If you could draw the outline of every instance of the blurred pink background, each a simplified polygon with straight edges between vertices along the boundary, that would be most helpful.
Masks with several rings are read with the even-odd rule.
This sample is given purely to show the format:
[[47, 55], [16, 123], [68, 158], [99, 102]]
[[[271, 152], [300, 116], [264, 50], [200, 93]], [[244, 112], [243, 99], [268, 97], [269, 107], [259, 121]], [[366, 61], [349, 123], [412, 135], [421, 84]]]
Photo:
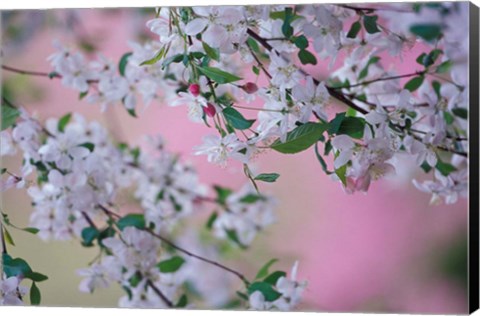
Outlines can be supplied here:
[[[462, 279], [462, 273], [466, 273], [467, 204], [465, 199], [453, 205], [429, 206], [430, 196], [416, 190], [411, 183], [412, 177], [424, 177], [413, 162], [406, 161], [400, 164], [397, 177], [373, 183], [368, 194], [346, 195], [339, 184], [325, 175], [312, 149], [292, 157], [272, 152], [259, 157], [256, 165], [263, 172], [277, 172], [282, 175], [275, 184], [262, 185], [262, 190], [272, 193], [280, 199], [277, 223], [258, 236], [251, 249], [236, 256], [233, 264], [247, 270], [252, 276], [258, 267], [272, 257], [280, 259], [279, 266], [288, 270], [296, 258], [300, 260], [299, 279], [307, 279], [309, 284], [300, 310], [329, 311], [381, 311], [425, 313], [459, 314], [467, 312], [466, 280]], [[12, 80], [16, 103], [26, 107], [43, 119], [53, 116], [58, 117], [72, 111], [105, 123], [116, 136], [131, 142], [138, 142], [143, 135], [162, 134], [169, 150], [181, 153], [183, 159], [194, 163], [204, 184], [221, 184], [238, 189], [245, 181], [241, 166], [232, 162], [227, 169], [208, 164], [204, 156], [194, 156], [192, 147], [201, 143], [202, 136], [215, 132], [202, 125], [189, 122], [184, 107], [170, 107], [154, 102], [134, 119], [119, 104], [101, 115], [99, 105], [91, 105], [78, 99], [78, 93], [62, 86], [60, 81], [43, 78], [28, 78], [3, 72], [3, 79]], [[139, 31], [148, 34], [143, 23], [153, 16], [153, 12], [141, 13], [137, 10], [108, 10], [94, 9], [76, 11], [82, 26], [71, 31], [59, 24], [67, 15], [67, 11], [45, 12], [21, 12], [11, 20], [3, 19], [4, 33], [9, 23], [18, 23], [30, 15], [41, 19], [41, 27], [18, 47], [6, 40], [3, 63], [20, 68], [48, 72], [51, 68], [45, 59], [53, 52], [52, 40], [57, 39], [66, 44], [75, 44], [79, 34], [95, 43], [99, 52], [116, 61], [129, 49], [127, 41], [137, 39]], [[73, 284], [60, 288], [55, 285], [55, 279], [52, 275], [43, 298], [46, 305], [115, 305], [116, 297], [107, 297], [101, 302], [82, 300], [86, 295], [77, 293], [78, 279], [73, 271], [88, 262], [88, 255], [83, 261], [65, 271]], [[26, 196], [19, 193], [8, 193], [3, 198], [7, 209], [13, 205], [18, 207], [8, 209], [13, 221], [17, 220], [20, 226], [28, 224], [29, 203], [18, 201]], [[402, 74], [415, 69], [415, 59], [423, 47], [415, 47], [411, 55], [405, 55], [404, 60], [414, 62], [400, 64]], [[26, 253], [32, 237], [15, 232], [14, 237], [22, 240], [14, 250], [17, 254]], [[322, 64], [308, 69], [321, 77], [327, 73], [326, 65]], [[48, 270], [48, 258], [39, 258], [38, 271]], [[47, 244], [35, 241], [36, 249], [55, 248], [59, 243]], [[34, 256], [42, 257], [50, 252], [39, 250]], [[51, 297], [62, 290], [61, 300]], [[252, 117], [256, 112], [244, 112]], [[5, 163], [15, 164], [12, 158]], [[384, 59], [386, 66], [391, 61]]]

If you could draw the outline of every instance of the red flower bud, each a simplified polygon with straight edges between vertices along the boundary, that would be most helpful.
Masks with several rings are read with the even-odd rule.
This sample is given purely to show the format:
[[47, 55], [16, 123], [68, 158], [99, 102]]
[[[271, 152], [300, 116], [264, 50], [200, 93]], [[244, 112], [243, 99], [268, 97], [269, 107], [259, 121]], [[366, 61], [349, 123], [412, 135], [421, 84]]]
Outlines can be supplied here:
[[200, 86], [197, 84], [190, 84], [188, 90], [189, 88], [189, 91], [192, 95], [196, 97], [197, 96], [200, 94]]
[[216, 110], [214, 105], [208, 102], [206, 107], [202, 107], [205, 114], [210, 117], [214, 117], [216, 113]]
[[258, 91], [258, 87], [255, 83], [251, 82], [249, 82], [240, 87], [247, 93], [250, 94], [252, 94]]

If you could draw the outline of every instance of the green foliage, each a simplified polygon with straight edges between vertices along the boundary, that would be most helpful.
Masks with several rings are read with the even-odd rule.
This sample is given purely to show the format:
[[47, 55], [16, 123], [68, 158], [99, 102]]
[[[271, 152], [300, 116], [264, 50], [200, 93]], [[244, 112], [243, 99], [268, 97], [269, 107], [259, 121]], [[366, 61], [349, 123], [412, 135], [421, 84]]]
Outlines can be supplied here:
[[310, 64], [315, 65], [317, 64], [317, 60], [315, 56], [312, 53], [305, 49], [301, 49], [298, 53], [298, 56], [300, 60], [303, 65]]
[[405, 84], [404, 89], [406, 89], [411, 92], [413, 92], [417, 90], [422, 84], [424, 80], [424, 76], [418, 76], [411, 79]]
[[286, 277], [286, 273], [283, 271], [276, 271], [268, 275], [264, 280], [264, 282], [268, 283], [274, 286], [281, 277]]
[[256, 194], [247, 194], [247, 195], [241, 198], [240, 201], [241, 203], [250, 204], [256, 203], [258, 201], [264, 199], [264, 197], [260, 195]]
[[184, 258], [177, 256], [172, 257], [172, 258], [162, 261], [161, 262], [157, 264], [157, 266], [162, 273], [172, 273], [178, 271], [180, 268], [185, 262]]
[[40, 291], [35, 282], [33, 282], [31, 287], [30, 290], [30, 301], [31, 305], [39, 305], [41, 301], [41, 295]]
[[379, 29], [377, 24], [378, 16], [374, 15], [372, 16], [364, 15], [363, 18], [363, 24], [366, 31], [370, 34], [372, 34], [380, 32], [380, 29]]
[[348, 33], [347, 32], [347, 37], [350, 38], [356, 38], [356, 37], [361, 29], [361, 23], [359, 21], [355, 21], [357, 22], [352, 23], [351, 27]]
[[426, 23], [428, 24], [417, 24], [410, 26], [410, 30], [413, 34], [418, 36], [422, 38], [427, 41], [432, 41], [436, 39], [441, 35], [441, 30], [442, 32], [441, 26], [437, 24], [430, 24]]
[[293, 130], [288, 133], [285, 142], [281, 142], [280, 140], [276, 140], [271, 146], [271, 148], [279, 152], [287, 154], [292, 154], [297, 153], [303, 151], [307, 149], [318, 141], [318, 140], [327, 129], [329, 125], [325, 124], [308, 122], [308, 123], [301, 125], [297, 127]]
[[206, 43], [204, 42], [202, 42], [202, 45], [207, 55], [208, 56], [212, 59], [218, 61], [220, 61], [220, 54], [219, 50], [211, 47]]
[[380, 57], [376, 56], [372, 56], [367, 63], [364, 68], [360, 71], [359, 75], [358, 80], [361, 80], [368, 76], [369, 67], [373, 64], [378, 62], [380, 61]]
[[250, 128], [253, 124], [255, 121], [254, 119], [250, 120], [245, 119], [242, 114], [232, 107], [228, 107], [222, 110], [222, 112], [224, 116], [228, 123], [236, 129], [240, 130], [244, 130]]
[[[9, 244], [13, 246], [15, 246], [14, 240], [13, 239], [9, 232], [5, 227], [3, 230], [5, 241]], [[1, 234], [1, 230], [0, 232]]]
[[146, 225], [144, 215], [142, 214], [128, 214], [120, 219], [119, 221], [118, 219], [117, 225], [120, 230], [122, 230], [127, 227], [131, 226], [135, 227], [139, 229], [144, 229]]
[[3, 253], [2, 256], [3, 267], [3, 271], [6, 275], [7, 277], [16, 276], [22, 276], [24, 277], [30, 273], [33, 272], [31, 268], [26, 261], [20, 258], [16, 258], [14, 259], [9, 255], [7, 253]]
[[297, 37], [295, 37], [293, 41], [297, 48], [302, 49], [300, 50], [306, 49], [309, 45], [308, 39], [303, 35]]
[[238, 236], [236, 231], [234, 230], [227, 229], [225, 231], [229, 240], [230, 240], [240, 247], [242, 249], [246, 249], [247, 247], [246, 245], [242, 244]]
[[78, 146], [86, 148], [91, 152], [93, 152], [95, 148], [95, 145], [93, 143], [87, 142], [79, 145]]
[[17, 119], [20, 115], [20, 111], [14, 108], [2, 103], [1, 108], [1, 131], [2, 131], [14, 125]]
[[227, 188], [215, 185], [214, 187], [213, 187], [217, 194], [217, 199], [216, 199], [219, 204], [224, 205], [226, 204], [226, 201], [229, 195], [230, 196], [233, 192], [233, 191]]
[[82, 243], [83, 246], [88, 247], [93, 246], [93, 241], [98, 238], [98, 237], [100, 234], [99, 230], [94, 227], [87, 227], [82, 230], [81, 235], [83, 240]]
[[365, 121], [363, 118], [347, 116], [345, 112], [337, 114], [333, 120], [329, 122], [328, 127], [329, 125], [328, 132], [331, 135], [338, 135], [345, 134], [353, 138], [359, 139], [363, 137], [364, 130], [365, 126]]
[[230, 73], [224, 71], [218, 68], [212, 67], [202, 67], [198, 66], [198, 70], [207, 77], [215, 82], [219, 84], [223, 84], [235, 82], [241, 80], [243, 79]]
[[126, 66], [128, 62], [129, 57], [133, 54], [132, 52], [128, 52], [123, 55], [122, 56], [119, 62], [118, 67], [119, 72], [121, 76], [125, 76], [125, 72]]
[[213, 226], [214, 223], [218, 217], [218, 213], [217, 212], [213, 212], [209, 217], [206, 224], [206, 228], [209, 230], [211, 230]]
[[447, 176], [452, 172], [456, 171], [457, 170], [454, 166], [449, 163], [446, 163], [438, 159], [435, 167], [443, 176]]
[[452, 109], [452, 113], [457, 116], [461, 118], [466, 120], [468, 117], [468, 109], [464, 108], [461, 108], [457, 107]]
[[281, 298], [281, 294], [273, 289], [272, 285], [266, 282], [254, 282], [248, 287], [248, 291], [249, 295], [250, 295], [257, 291], [261, 292], [265, 298], [266, 301], [271, 302], [277, 300], [280, 296]]
[[263, 173], [258, 175], [253, 179], [255, 180], [267, 182], [274, 182], [278, 179], [280, 175], [277, 173]]
[[[153, 65], [155, 64], [165, 56], [166, 50], [166, 46], [163, 46], [155, 55], [155, 56], [150, 59], [143, 61], [140, 65], [140, 66], [149, 65]], [[123, 67], [125, 67], [124, 65]], [[126, 63], [125, 64], [126, 66]]]
[[[318, 145], [318, 141], [315, 145], [315, 152], [317, 159], [320, 163], [324, 172], [328, 175], [332, 173], [333, 172], [329, 171], [326, 163], [324, 159], [320, 153], [319, 154]], [[329, 154], [324, 154], [327, 155]]]
[[183, 308], [187, 306], [188, 304], [188, 298], [184, 293], [180, 298], [176, 305], [174, 306], [178, 308]]
[[278, 259], [270, 259], [265, 265], [261, 267], [256, 276], [255, 279], [261, 279], [267, 276], [268, 276], [270, 267], [277, 262], [278, 262]]
[[453, 64], [450, 60], [446, 60], [448, 61], [445, 61], [436, 67], [436, 72], [441, 74], [442, 73], [446, 73], [450, 71]]
[[58, 131], [63, 133], [65, 129], [67, 124], [68, 124], [71, 119], [71, 113], [69, 113], [63, 116], [59, 119], [57, 127]]

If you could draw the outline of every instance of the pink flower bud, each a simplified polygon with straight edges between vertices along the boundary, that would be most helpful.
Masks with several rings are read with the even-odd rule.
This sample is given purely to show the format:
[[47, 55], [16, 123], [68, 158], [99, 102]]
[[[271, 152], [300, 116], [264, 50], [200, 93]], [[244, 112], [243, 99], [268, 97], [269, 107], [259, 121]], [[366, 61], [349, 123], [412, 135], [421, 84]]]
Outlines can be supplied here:
[[192, 95], [196, 97], [197, 96], [200, 94], [200, 86], [197, 84], [190, 84], [188, 90], [189, 88], [189, 91]]
[[210, 117], [214, 117], [216, 113], [216, 110], [214, 105], [208, 102], [206, 107], [203, 107], [203, 110], [206, 115]]
[[247, 93], [250, 94], [252, 94], [258, 91], [258, 87], [255, 83], [251, 82], [249, 82], [240, 87]]

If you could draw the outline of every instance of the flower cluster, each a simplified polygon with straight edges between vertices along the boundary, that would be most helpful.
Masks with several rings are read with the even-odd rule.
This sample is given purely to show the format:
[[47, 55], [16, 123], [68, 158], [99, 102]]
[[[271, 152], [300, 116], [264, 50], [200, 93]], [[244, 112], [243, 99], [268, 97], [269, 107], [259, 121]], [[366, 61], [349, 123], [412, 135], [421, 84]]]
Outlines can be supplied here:
[[26, 288], [20, 285], [21, 280], [16, 276], [12, 276], [5, 279], [0, 279], [0, 305], [23, 305], [22, 297], [26, 294]]

